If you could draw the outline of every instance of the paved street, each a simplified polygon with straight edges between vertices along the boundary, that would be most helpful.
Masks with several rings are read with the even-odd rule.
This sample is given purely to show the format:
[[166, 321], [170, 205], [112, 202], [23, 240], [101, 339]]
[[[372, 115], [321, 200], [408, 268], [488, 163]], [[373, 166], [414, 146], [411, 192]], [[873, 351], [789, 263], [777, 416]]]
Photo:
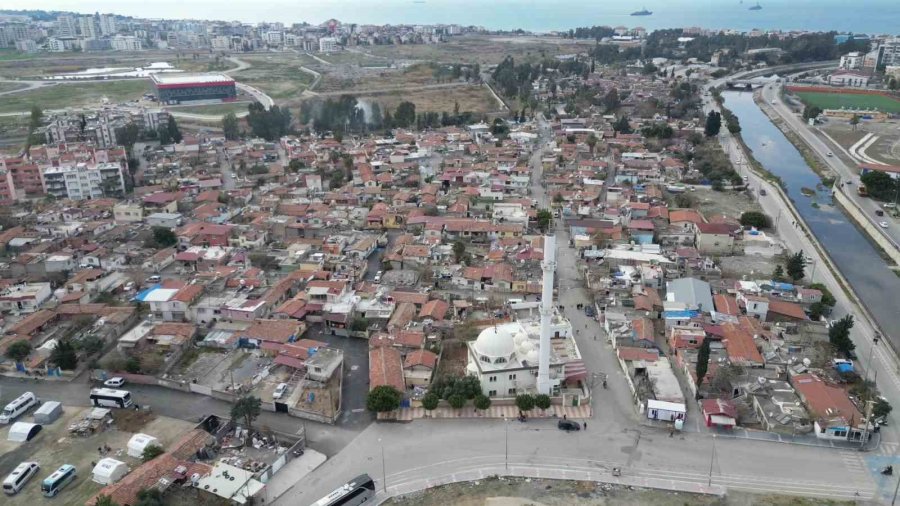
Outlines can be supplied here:
[[[847, 164], [840, 156], [846, 152], [843, 147], [818, 134], [816, 129], [810, 127], [796, 114], [792, 112], [782, 99], [780, 92], [782, 85], [778, 83], [772, 83], [763, 87], [762, 94], [763, 100], [790, 126], [791, 130], [797, 133], [810, 148], [814, 150], [821, 160], [836, 173], [840, 175], [840, 183], [853, 182], [846, 193], [849, 198], [864, 211], [866, 216], [896, 247], [900, 249], [900, 222], [889, 217], [878, 217], [874, 214], [876, 210], [882, 209], [878, 201], [873, 199], [859, 196], [855, 188], [860, 183], [857, 168]], [[882, 228], [878, 225], [881, 221], [888, 223], [888, 228]], [[826, 156], [830, 151], [834, 156]]]
[[[706, 432], [682, 433], [670, 438], [667, 430], [640, 425], [623, 377], [597, 324], [574, 309], [575, 304], [588, 302], [577, 271], [579, 263], [559, 220], [557, 224], [559, 303], [565, 306], [575, 329], [579, 330], [576, 340], [590, 371], [610, 373], [608, 390], [599, 389], [593, 401], [594, 413], [587, 430], [570, 434], [557, 430], [553, 420], [509, 421], [433, 420], [402, 424], [372, 424], [346, 448], [294, 488], [290, 498], [276, 503], [285, 505], [306, 504], [317, 500], [353, 476], [366, 471], [376, 480], [379, 499], [443, 483], [498, 474], [617, 481], [610, 473], [611, 467], [622, 467], [624, 482], [685, 490], [700, 490], [709, 484], [729, 489], [849, 499], [883, 497], [892, 492], [893, 482], [878, 474], [878, 469], [893, 459], [894, 442], [870, 453], [739, 439], [714, 438]], [[532, 196], [542, 207], [547, 205], [546, 194], [539, 184], [541, 153], [533, 155], [534, 181]], [[785, 223], [788, 243], [799, 245], [805, 238]], [[771, 194], [763, 205], [771, 209], [781, 205]], [[892, 429], [885, 432], [888, 440], [896, 441]], [[542, 145], [547, 134], [542, 121]]]

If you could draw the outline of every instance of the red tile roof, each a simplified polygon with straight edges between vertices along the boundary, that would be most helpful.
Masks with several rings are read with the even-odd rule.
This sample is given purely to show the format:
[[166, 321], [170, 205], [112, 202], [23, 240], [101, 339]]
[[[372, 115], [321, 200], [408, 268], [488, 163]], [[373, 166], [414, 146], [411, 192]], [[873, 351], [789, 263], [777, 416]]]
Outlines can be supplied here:
[[768, 314], [774, 313], [791, 318], [799, 320], [807, 320], [808, 318], [802, 307], [798, 304], [781, 300], [774, 298], [769, 298]]
[[714, 300], [715, 310], [720, 313], [734, 316], [738, 316], [740, 313], [736, 298], [723, 294], [716, 294], [713, 298]]
[[423, 366], [428, 368], [434, 370], [437, 363], [438, 358], [436, 354], [427, 350], [417, 350], [407, 355], [403, 365], [404, 369], [410, 368], [416, 366]]
[[764, 364], [764, 360], [757, 348], [752, 334], [744, 327], [734, 324], [729, 323], [721, 325], [724, 335], [723, 342], [730, 361], [739, 364]]
[[401, 392], [405, 391], [405, 381], [403, 376], [401, 356], [400, 351], [394, 348], [382, 346], [370, 349], [369, 356], [369, 376], [370, 389], [383, 385], [392, 386]]
[[641, 360], [651, 362], [657, 361], [659, 357], [658, 351], [654, 350], [631, 347], [619, 347], [617, 350], [617, 354], [620, 360], [629, 361], [634, 361]]
[[819, 418], [826, 419], [841, 418], [849, 423], [852, 419], [857, 424], [863, 416], [849, 398], [845, 390], [826, 384], [823, 380], [812, 374], [801, 374], [793, 377], [791, 381], [794, 387], [806, 404], [810, 412]]

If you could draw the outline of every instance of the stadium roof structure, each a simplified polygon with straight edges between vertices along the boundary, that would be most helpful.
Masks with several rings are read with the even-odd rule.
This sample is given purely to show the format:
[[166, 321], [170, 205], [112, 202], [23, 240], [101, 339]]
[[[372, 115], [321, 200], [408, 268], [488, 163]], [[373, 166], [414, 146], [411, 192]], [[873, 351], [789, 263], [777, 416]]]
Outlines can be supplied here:
[[156, 86], [160, 88], [175, 88], [180, 87], [203, 86], [229, 85], [235, 83], [234, 79], [227, 75], [219, 73], [156, 73], [151, 76], [151, 79]]

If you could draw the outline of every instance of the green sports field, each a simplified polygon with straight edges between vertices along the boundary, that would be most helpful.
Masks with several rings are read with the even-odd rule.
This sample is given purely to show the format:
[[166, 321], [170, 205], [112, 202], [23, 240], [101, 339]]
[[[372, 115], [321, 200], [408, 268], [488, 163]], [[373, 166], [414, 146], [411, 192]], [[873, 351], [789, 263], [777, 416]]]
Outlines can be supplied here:
[[884, 112], [891, 113], [900, 113], [900, 100], [880, 95], [844, 94], [834, 93], [798, 92], [796, 94], [804, 103], [826, 109], [838, 109], [842, 108], [855, 109], [877, 109]]

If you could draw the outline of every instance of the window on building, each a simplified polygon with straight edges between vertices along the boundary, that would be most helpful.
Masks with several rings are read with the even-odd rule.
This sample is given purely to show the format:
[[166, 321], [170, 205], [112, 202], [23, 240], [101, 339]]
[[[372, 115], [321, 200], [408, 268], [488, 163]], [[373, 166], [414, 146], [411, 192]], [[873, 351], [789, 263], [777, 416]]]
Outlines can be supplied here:
[[511, 388], [508, 390], [508, 394], [510, 395], [514, 395], [516, 394], [516, 390], [515, 388]]
[[509, 377], [510, 380], [515, 380], [516, 378], [516, 374], [510, 374]]
[[489, 382], [495, 382], [497, 378], [496, 376], [490, 376], [489, 378]]
[[491, 397], [493, 397], [497, 395], [497, 391], [495, 390], [491, 390], [488, 392], [488, 396]]

